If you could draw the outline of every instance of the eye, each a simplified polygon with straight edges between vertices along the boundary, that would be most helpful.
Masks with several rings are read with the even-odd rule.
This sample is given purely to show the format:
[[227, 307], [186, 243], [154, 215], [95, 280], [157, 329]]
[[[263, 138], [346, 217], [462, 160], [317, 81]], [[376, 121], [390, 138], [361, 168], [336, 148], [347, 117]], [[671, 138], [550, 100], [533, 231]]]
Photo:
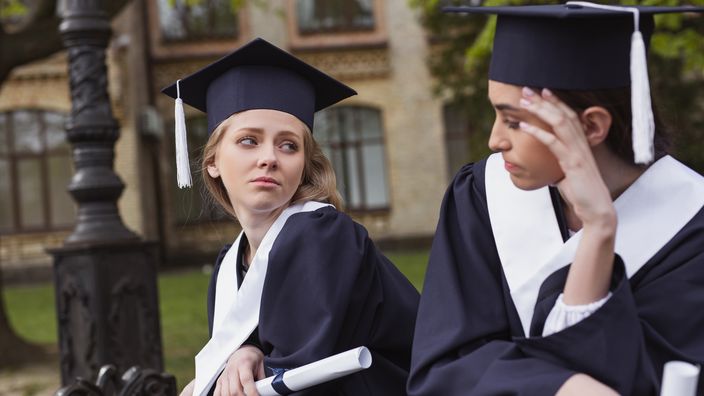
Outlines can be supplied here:
[[285, 152], [290, 153], [297, 152], [298, 150], [298, 145], [295, 143], [291, 141], [284, 141], [278, 146]]
[[518, 121], [513, 121], [505, 119], [504, 121], [503, 121], [506, 126], [510, 129], [516, 130], [520, 129], [520, 126]]
[[237, 143], [240, 144], [247, 146], [254, 146], [258, 143], [257, 142], [254, 137], [249, 136], [245, 136], [237, 140]]

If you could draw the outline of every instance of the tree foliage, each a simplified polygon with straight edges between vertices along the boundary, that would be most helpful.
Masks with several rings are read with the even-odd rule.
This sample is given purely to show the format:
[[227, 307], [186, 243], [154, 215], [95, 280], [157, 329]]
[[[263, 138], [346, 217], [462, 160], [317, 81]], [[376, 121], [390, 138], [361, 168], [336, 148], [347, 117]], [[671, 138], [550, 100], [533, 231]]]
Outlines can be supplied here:
[[[496, 18], [492, 16], [445, 14], [439, 10], [445, 5], [468, 4], [468, 1], [409, 0], [411, 5], [419, 11], [422, 23], [429, 33], [433, 48], [427, 62], [436, 82], [435, 93], [448, 102], [463, 108], [471, 121], [469, 127], [471, 131], [468, 150], [471, 161], [489, 153], [486, 143], [495, 117], [487, 99], [487, 78]], [[704, 172], [704, 15], [690, 13], [686, 14], [668, 14], [656, 16], [656, 32], [652, 38], [649, 62], [652, 89], [655, 103], [669, 127], [673, 143], [673, 153], [680, 159], [700, 172]], [[625, 5], [685, 5], [704, 6], [704, 0], [661, 0], [627, 1], [610, 2]], [[557, 1], [493, 0], [475, 0], [470, 4], [487, 6], [533, 4], [555, 4]]]
[[28, 9], [24, 2], [20, 0], [0, 0], [0, 19], [7, 19], [20, 17], [24, 15], [28, 12]]
[[[208, 0], [168, 0], [168, 5], [173, 8], [176, 8], [180, 6], [191, 7], [198, 6], [208, 2]], [[229, 0], [230, 6], [230, 11], [235, 15], [239, 9], [243, 6], [245, 0]]]

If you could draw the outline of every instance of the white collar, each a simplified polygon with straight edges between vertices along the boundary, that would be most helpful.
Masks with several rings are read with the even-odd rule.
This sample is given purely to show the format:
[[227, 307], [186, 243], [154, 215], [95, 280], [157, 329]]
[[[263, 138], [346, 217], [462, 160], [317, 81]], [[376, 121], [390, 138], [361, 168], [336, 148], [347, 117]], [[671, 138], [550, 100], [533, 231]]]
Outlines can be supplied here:
[[262, 240], [239, 290], [237, 288], [239, 275], [236, 270], [237, 258], [239, 254], [239, 244], [242, 232], [238, 237], [223, 259], [218, 274], [215, 301], [213, 327], [213, 335], [209, 341], [196, 356], [196, 381], [193, 394], [202, 396], [206, 394], [223, 368], [229, 356], [245, 341], [258, 325], [261, 298], [271, 249], [276, 239], [290, 216], [297, 213], [314, 211], [320, 208], [333, 205], [312, 201], [290, 206], [283, 211], [270, 227]]
[[[580, 231], [563, 244], [547, 186], [535, 191], [520, 190], [511, 182], [509, 173], [505, 171], [501, 154], [493, 154], [486, 162], [485, 182], [488, 208], [493, 234], [506, 279], [526, 336], [528, 335], [540, 286], [549, 275], [573, 261], [576, 249], [581, 238]], [[681, 229], [704, 206], [704, 178], [669, 156], [665, 156], [648, 168], [614, 203], [618, 216], [618, 227], [616, 235], [616, 252], [623, 258], [629, 278], [635, 273]]]

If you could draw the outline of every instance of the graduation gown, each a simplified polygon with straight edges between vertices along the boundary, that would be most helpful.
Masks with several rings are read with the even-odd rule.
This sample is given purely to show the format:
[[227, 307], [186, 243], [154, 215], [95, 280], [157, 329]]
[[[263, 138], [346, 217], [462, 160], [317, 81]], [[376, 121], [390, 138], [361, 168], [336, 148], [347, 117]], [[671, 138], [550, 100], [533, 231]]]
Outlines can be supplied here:
[[[600, 309], [576, 324], [546, 337], [541, 336], [545, 321], [565, 283], [569, 267], [565, 266], [552, 272], [539, 284], [528, 335], [516, 309], [495, 242], [488, 209], [485, 182], [486, 160], [462, 167], [445, 194], [430, 257], [417, 319], [408, 387], [409, 395], [553, 395], [574, 373], [585, 373], [613, 388], [621, 394], [654, 395], [658, 393], [664, 363], [671, 360], [683, 360], [701, 364], [704, 360], [704, 210], [700, 209], [675, 235], [629, 278], [622, 258], [616, 255], [610, 290], [613, 295]], [[568, 237], [557, 192], [551, 191], [554, 218], [537, 225], [556, 224], [562, 236]], [[658, 233], [658, 224], [653, 224], [649, 232]], [[704, 388], [700, 377], [699, 394], [703, 394]]]
[[[397, 268], [377, 250], [363, 227], [329, 205], [314, 211], [298, 213], [290, 216], [276, 238], [269, 254], [268, 268], [261, 297], [258, 326], [249, 341], [258, 343], [265, 356], [264, 365], [268, 376], [281, 369], [294, 368], [358, 346], [367, 346], [372, 353], [373, 363], [369, 369], [294, 394], [297, 395], [403, 395], [410, 364], [410, 351], [419, 295], [413, 286]], [[209, 326], [212, 335], [218, 277], [223, 259], [231, 246], [226, 246], [218, 257], [211, 280], [207, 299]]]

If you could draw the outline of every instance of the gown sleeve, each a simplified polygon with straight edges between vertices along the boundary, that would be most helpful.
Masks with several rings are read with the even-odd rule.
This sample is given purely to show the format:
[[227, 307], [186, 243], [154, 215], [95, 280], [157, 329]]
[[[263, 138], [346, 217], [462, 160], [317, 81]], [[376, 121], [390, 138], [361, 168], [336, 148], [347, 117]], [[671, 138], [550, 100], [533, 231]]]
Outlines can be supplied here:
[[564, 284], [565, 270], [553, 297], [538, 302], [529, 338], [525, 336], [515, 322], [515, 309], [508, 299], [492, 235], [485, 200], [482, 163], [462, 168], [446, 194], [433, 246], [417, 320], [408, 390], [410, 395], [460, 394], [464, 395], [495, 394], [531, 395], [554, 394], [572, 374], [585, 373], [613, 388], [621, 394], [656, 395], [663, 363], [678, 358], [699, 364], [704, 354], [704, 343], [701, 335], [704, 299], [701, 225], [698, 230], [682, 232], [645, 265], [640, 277], [628, 280], [621, 257], [616, 256], [610, 291], [612, 295], [601, 307], [578, 323], [545, 337], [540, 336], [546, 318]]
[[295, 394], [308, 395], [354, 394], [359, 395], [400, 395], [405, 393], [405, 384], [410, 363], [410, 350], [419, 294], [411, 284], [374, 246], [363, 227], [355, 223], [346, 215], [328, 207], [316, 211], [296, 214], [290, 217], [272, 248], [262, 298], [259, 325], [259, 336], [265, 355], [265, 367], [272, 371], [297, 367], [358, 346], [366, 346], [372, 351], [373, 361], [371, 368], [325, 385]]
[[564, 302], [562, 293], [561, 293], [547, 318], [542, 333], [545, 336], [555, 333], [575, 324], [591, 315], [609, 300], [611, 293], [600, 299], [591, 303], [576, 305], [569, 305]]

